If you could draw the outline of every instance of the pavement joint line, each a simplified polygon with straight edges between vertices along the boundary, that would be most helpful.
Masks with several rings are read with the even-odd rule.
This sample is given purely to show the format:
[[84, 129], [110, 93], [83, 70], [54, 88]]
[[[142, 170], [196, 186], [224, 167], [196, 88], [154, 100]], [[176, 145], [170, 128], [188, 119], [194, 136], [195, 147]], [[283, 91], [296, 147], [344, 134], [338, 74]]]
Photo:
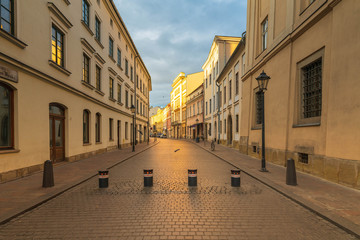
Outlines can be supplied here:
[[[353, 235], [359, 239], [360, 239], [360, 231], [358, 234], [357, 230], [358, 226], [350, 221], [340, 216], [327, 216], [327, 214], [321, 212], [320, 208], [315, 206], [310, 203], [304, 203], [301, 197], [294, 194], [286, 193], [286, 190], [281, 186], [273, 182], [269, 179], [264, 177], [266, 179], [270, 181], [274, 185], [271, 185], [263, 180], [246, 171], [230, 162], [220, 156], [200, 145], [188, 140], [184, 140], [191, 143], [208, 152], [230, 165], [239, 169], [246, 174], [256, 180], [265, 185], [284, 196], [294, 202], [317, 215], [348, 233]], [[332, 218], [339, 218], [339, 220], [346, 223], [346, 225], [352, 225], [350, 226], [345, 226]]]
[[[95, 177], [99, 174], [97, 172], [96, 174], [92, 174], [84, 179], [74, 184], [69, 186], [62, 190], [47, 197], [43, 200], [37, 203], [33, 204], [25, 209], [9, 217], [5, 217], [5, 219], [0, 220], [0, 226], [5, 224], [9, 222], [13, 219], [18, 217], [36, 208], [53, 199], [70, 190], [78, 186], [94, 177]], [[145, 151], [155, 146], [160, 142], [158, 141], [153, 144], [144, 148], [144, 149], [130, 156], [111, 166], [106, 169], [110, 169], [116, 166]]]

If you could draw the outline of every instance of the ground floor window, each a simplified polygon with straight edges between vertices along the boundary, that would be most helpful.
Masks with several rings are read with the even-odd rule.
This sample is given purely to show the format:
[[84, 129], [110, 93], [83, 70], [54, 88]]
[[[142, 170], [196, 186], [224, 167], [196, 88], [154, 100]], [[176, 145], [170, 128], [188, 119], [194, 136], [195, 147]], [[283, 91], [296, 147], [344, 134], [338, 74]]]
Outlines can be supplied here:
[[13, 90], [9, 87], [7, 85], [0, 83], [0, 151], [1, 149], [5, 149], [12, 148], [13, 146], [13, 94]]

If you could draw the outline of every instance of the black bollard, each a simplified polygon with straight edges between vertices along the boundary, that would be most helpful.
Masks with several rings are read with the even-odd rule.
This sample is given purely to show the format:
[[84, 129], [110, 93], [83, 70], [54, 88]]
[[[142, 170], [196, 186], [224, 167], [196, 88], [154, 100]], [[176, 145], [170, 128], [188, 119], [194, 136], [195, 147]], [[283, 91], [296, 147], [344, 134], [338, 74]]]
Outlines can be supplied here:
[[108, 176], [109, 178], [108, 172], [110, 171], [98, 171], [99, 179], [99, 188], [107, 188], [108, 186]]
[[54, 181], [53, 168], [52, 161], [48, 160], [44, 162], [43, 180], [43, 185], [41, 186], [45, 188], [48, 187], [53, 187], [54, 185]]
[[147, 169], [149, 170], [144, 170], [144, 187], [152, 187], [153, 185], [153, 169]]
[[240, 170], [231, 170], [231, 186], [234, 187], [240, 187], [241, 180], [240, 177]]
[[197, 186], [197, 169], [188, 169], [188, 186]]
[[293, 185], [293, 186], [297, 185], [297, 183], [296, 172], [294, 159], [290, 158], [287, 160], [286, 177], [286, 184], [289, 185]]

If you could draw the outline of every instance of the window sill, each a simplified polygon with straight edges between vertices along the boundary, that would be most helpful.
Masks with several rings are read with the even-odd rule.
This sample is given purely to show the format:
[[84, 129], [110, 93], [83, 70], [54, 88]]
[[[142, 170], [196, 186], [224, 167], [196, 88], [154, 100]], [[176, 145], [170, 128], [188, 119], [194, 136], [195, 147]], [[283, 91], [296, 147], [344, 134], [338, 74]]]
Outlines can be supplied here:
[[88, 88], [92, 90], [96, 88], [95, 87], [88, 83], [83, 80], [81, 80], [81, 83]]
[[98, 40], [95, 36], [94, 38], [95, 40], [102, 49], [104, 49], [104, 47], [101, 43], [100, 40]]
[[118, 101], [117, 104], [121, 106], [125, 105], [124, 104]]
[[102, 142], [97, 142], [94, 144], [98, 145], [102, 144]]
[[65, 68], [58, 65], [54, 62], [51, 60], [48, 61], [50, 65], [51, 66], [55, 68], [68, 76], [72, 75], [71, 74], [71, 72], [66, 69]]
[[93, 144], [90, 143], [83, 143], [83, 146], [89, 146]]
[[95, 88], [95, 92], [102, 96], [106, 95], [105, 94], [105, 93], [100, 90], [96, 89]]
[[94, 34], [88, 25], [82, 20], [81, 21], [82, 24], [91, 35], [92, 37]]
[[261, 125], [259, 126], [251, 127], [251, 130], [261, 130], [262, 129]]
[[109, 101], [110, 100], [114, 102], [116, 102], [116, 99], [115, 99], [111, 97], [109, 97]]
[[20, 149], [3, 149], [5, 150], [0, 150], [0, 154], [3, 154], [16, 153], [20, 152]]
[[119, 70], [123, 71], [123, 69], [120, 64], [117, 64], [117, 66], [121, 69]]
[[111, 60], [115, 63], [116, 63], [116, 61], [112, 56], [108, 55]]
[[22, 49], [24, 49], [27, 45], [28, 47], [28, 45], [17, 38], [16, 37], [1, 29], [0, 30], [0, 36], [4, 37], [6, 39], [15, 45], [21, 48]]
[[109, 142], [114, 142], [114, 139], [109, 139]]
[[293, 128], [308, 127], [314, 127], [322, 125], [319, 123], [307, 123], [305, 124], [295, 124], [292, 126]]

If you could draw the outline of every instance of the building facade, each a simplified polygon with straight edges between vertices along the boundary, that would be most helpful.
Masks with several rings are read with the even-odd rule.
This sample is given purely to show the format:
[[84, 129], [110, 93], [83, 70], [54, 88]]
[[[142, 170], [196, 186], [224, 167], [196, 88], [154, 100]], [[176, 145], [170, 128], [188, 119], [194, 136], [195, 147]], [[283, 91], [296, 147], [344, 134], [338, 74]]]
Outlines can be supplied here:
[[200, 84], [200, 86], [191, 92], [187, 97], [187, 138], [194, 139], [203, 137], [203, 128], [204, 124], [203, 117], [203, 103], [204, 99], [203, 84]]
[[0, 55], [0, 136], [0, 171], [1, 181], [11, 180], [41, 170], [44, 162], [49, 159], [54, 162], [75, 161], [95, 154], [130, 145], [132, 136], [133, 115], [130, 110], [131, 105], [135, 105], [136, 132], [136, 139], [142, 141], [148, 138], [149, 91], [151, 91], [151, 78], [112, 0], [52, 1], [27, 1], [11, 0], [1, 6]]
[[242, 83], [241, 78], [245, 73], [245, 34], [243, 34], [242, 38], [238, 45], [216, 80], [218, 87], [220, 96], [217, 103], [217, 122], [219, 123], [217, 126], [217, 135], [215, 136], [219, 141], [222, 144], [236, 148], [239, 148], [242, 101]]
[[170, 94], [171, 104], [171, 126], [170, 136], [173, 138], [184, 138], [186, 134], [185, 130], [186, 126], [186, 78], [185, 73], [181, 72], [174, 80], [172, 86], [172, 90]]
[[205, 62], [202, 67], [204, 76], [203, 78], [204, 92], [204, 121], [205, 125], [204, 130], [204, 135], [206, 139], [211, 140], [216, 139], [217, 134], [218, 130], [217, 117], [218, 107], [216, 106], [218, 101], [217, 93], [219, 90], [216, 84], [216, 79], [237, 46], [241, 38], [237, 37], [215, 36], [208, 56]]
[[358, 74], [359, 58], [360, 1], [346, 0], [285, 1], [281, 4], [275, 4], [279, 1], [255, 0], [248, 0], [246, 43], [245, 73], [242, 79], [243, 83], [240, 134], [240, 151], [260, 159], [261, 153], [261, 100], [258, 95], [258, 85], [255, 78], [264, 70], [271, 78], [265, 93], [266, 160], [285, 166], [287, 158], [295, 159], [297, 169], [337, 183], [360, 189], [360, 148], [356, 145], [360, 140], [360, 103]]

